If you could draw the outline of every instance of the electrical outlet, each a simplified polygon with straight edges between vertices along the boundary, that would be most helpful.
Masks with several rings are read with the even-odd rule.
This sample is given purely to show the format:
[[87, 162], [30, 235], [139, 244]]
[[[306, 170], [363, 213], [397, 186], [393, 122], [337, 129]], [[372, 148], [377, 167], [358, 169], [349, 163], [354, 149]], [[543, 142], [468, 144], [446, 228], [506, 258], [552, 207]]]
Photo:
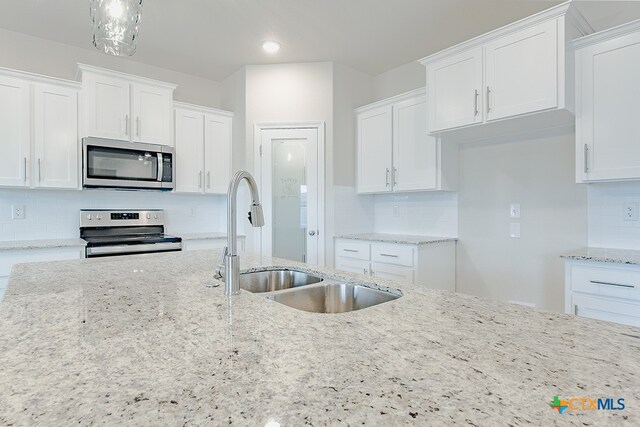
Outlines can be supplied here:
[[24, 219], [25, 217], [25, 207], [20, 205], [13, 205], [12, 208], [12, 219]]
[[520, 204], [516, 203], [512, 203], [510, 206], [510, 218], [515, 219], [519, 219], [521, 216], [521, 211]]
[[393, 206], [393, 216], [397, 218], [398, 216], [399, 218], [399, 206]]
[[520, 223], [510, 223], [510, 237], [513, 238], [520, 238], [521, 236], [521, 227]]
[[623, 209], [623, 220], [626, 221], [638, 221], [639, 219], [639, 204], [637, 203], [631, 202], [629, 203], [625, 203]]

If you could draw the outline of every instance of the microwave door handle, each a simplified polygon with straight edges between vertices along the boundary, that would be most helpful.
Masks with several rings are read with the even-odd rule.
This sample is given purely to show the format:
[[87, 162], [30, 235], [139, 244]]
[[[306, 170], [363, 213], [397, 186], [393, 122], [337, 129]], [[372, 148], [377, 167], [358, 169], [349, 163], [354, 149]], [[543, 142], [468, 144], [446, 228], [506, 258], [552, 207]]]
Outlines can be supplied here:
[[157, 181], [161, 182], [163, 179], [163, 157], [162, 153], [157, 153], [158, 162], [157, 173]]

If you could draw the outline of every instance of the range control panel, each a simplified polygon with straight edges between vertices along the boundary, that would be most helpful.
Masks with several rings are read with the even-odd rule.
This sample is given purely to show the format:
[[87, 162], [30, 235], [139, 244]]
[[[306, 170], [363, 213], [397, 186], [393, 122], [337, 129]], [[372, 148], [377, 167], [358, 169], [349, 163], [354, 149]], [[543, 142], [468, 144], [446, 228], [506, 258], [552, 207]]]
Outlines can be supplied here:
[[138, 211], [126, 210], [80, 210], [80, 228], [107, 227], [142, 226], [153, 225], [164, 225], [164, 210], [142, 210]]

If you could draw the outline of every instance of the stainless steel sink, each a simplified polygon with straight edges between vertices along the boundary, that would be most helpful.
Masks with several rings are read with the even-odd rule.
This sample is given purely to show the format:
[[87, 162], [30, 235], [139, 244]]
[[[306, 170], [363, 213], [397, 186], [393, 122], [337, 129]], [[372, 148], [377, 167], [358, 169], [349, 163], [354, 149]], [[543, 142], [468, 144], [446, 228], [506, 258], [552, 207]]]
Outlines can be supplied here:
[[277, 270], [253, 272], [244, 273], [240, 274], [240, 288], [253, 293], [259, 293], [270, 292], [299, 287], [321, 282], [324, 279], [303, 272], [294, 270], [283, 269]]
[[304, 311], [322, 313], [340, 313], [358, 310], [369, 307], [400, 298], [400, 296], [385, 291], [377, 290], [358, 285], [350, 284], [330, 283], [323, 286], [318, 286], [293, 290], [272, 295], [268, 297], [279, 303]]

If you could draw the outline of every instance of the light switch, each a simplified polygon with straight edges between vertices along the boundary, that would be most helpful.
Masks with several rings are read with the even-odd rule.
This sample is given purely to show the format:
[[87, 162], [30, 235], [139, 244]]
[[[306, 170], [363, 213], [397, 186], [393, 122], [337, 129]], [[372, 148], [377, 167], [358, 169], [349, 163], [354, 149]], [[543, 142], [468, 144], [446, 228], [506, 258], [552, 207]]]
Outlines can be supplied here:
[[521, 215], [521, 211], [520, 204], [516, 203], [512, 203], [510, 206], [510, 218], [515, 219], [520, 219]]
[[510, 237], [513, 238], [520, 238], [521, 236], [521, 227], [520, 223], [510, 223]]

